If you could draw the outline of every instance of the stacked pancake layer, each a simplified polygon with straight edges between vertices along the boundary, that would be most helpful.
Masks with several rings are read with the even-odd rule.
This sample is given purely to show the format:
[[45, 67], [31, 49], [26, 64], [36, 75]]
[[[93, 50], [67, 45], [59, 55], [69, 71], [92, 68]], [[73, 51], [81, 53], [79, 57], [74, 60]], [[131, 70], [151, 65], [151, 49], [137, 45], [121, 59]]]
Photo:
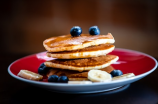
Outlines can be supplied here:
[[115, 69], [111, 66], [109, 66], [118, 60], [118, 56], [112, 55], [108, 55], [108, 53], [112, 52], [116, 46], [112, 45], [115, 41], [111, 33], [106, 34], [108, 35], [95, 35], [85, 34], [81, 34], [81, 36], [75, 37], [71, 37], [71, 35], [65, 35], [57, 37], [53, 37], [45, 40], [43, 43], [44, 46], [47, 51], [47, 56], [50, 57], [57, 58], [57, 59], [46, 61], [44, 64], [48, 67], [52, 67], [52, 68], [47, 75], [48, 76], [55, 74], [59, 76], [64, 75], [66, 75], [69, 79], [70, 80], [87, 80], [87, 75], [88, 71], [94, 69], [107, 71], [109, 73]]

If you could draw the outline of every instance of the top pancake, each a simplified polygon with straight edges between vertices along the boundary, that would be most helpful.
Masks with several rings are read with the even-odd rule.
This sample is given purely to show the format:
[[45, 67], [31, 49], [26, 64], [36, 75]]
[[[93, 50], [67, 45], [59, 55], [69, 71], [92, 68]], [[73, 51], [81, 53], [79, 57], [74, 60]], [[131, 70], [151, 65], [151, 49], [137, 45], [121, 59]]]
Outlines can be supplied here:
[[81, 36], [76, 37], [72, 37], [71, 34], [55, 37], [47, 38], [49, 39], [44, 40], [43, 45], [47, 51], [52, 52], [70, 51], [72, 50], [83, 49], [83, 48], [95, 45], [104, 44], [113, 44], [115, 41], [111, 33], [106, 34], [108, 35], [95, 35], [85, 34], [81, 34]]

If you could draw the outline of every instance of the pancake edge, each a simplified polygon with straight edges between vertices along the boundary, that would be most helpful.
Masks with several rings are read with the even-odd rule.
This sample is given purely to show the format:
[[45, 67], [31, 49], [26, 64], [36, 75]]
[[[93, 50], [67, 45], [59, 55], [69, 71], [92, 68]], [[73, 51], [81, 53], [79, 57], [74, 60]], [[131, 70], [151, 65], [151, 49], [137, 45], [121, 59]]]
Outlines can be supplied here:
[[91, 51], [81, 52], [67, 53], [62, 53], [64, 54], [60, 53], [61, 54], [55, 53], [51, 53], [47, 52], [46, 55], [49, 57], [61, 59], [69, 59], [84, 58], [97, 57], [103, 55], [105, 55], [113, 51], [115, 47], [115, 46], [112, 47], [108, 49], [102, 50]]
[[80, 72], [85, 71], [96, 69], [96, 70], [99, 69], [104, 68], [112, 64], [118, 60], [119, 58], [117, 55], [116, 58], [115, 58], [112, 60], [111, 60], [108, 62], [104, 64], [100, 65], [85, 67], [80, 67], [70, 66], [59, 64], [49, 62], [47, 61], [43, 63], [48, 67], [58, 68], [62, 69], [75, 70]]

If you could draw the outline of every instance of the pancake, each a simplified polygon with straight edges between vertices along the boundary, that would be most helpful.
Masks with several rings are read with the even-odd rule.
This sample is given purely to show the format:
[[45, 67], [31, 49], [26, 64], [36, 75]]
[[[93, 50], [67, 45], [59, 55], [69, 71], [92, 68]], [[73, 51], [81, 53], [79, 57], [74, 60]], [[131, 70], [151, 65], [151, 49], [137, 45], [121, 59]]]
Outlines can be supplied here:
[[97, 69], [105, 68], [106, 67], [110, 65], [118, 60], [118, 56], [112, 55], [105, 55], [101, 56], [89, 58], [81, 59], [58, 59], [50, 60], [43, 63], [48, 67], [63, 69], [75, 70], [80, 72], [88, 70]]
[[92, 46], [77, 50], [68, 51], [60, 52], [47, 52], [47, 56], [50, 57], [61, 59], [70, 59], [85, 58], [96, 57], [98, 56], [105, 55], [113, 51], [115, 47], [114, 45], [101, 44], [101, 45], [96, 46]]
[[72, 37], [71, 34], [55, 37], [52, 37], [47, 39], [43, 41], [43, 45], [46, 50], [50, 52], [54, 52], [67, 51], [76, 50], [91, 46], [95, 45], [104, 44], [113, 44], [115, 41], [111, 33], [106, 34], [108, 35], [95, 35], [85, 34], [81, 34], [81, 36], [76, 37]]
[[[68, 77], [70, 81], [81, 81], [88, 80], [87, 76], [88, 78], [88, 71], [80, 72], [70, 70], [66, 70], [58, 69], [52, 68], [54, 69], [49, 70], [48, 74], [47, 72], [47, 77], [49, 77], [51, 75], [56, 75], [60, 76], [64, 75]], [[98, 69], [104, 71], [105, 71], [109, 73], [115, 69], [111, 66], [109, 66], [102, 69]]]

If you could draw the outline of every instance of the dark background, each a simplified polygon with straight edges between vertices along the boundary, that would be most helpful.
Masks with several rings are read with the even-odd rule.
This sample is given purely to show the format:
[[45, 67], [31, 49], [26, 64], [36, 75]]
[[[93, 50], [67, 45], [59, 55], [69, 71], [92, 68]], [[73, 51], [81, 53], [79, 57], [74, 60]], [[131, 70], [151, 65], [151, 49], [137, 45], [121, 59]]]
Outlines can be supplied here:
[[46, 51], [43, 46], [43, 41], [47, 38], [60, 35], [68, 34], [72, 26], [79, 26], [83, 29], [83, 33], [87, 33], [90, 26], [96, 25], [100, 28], [101, 34], [107, 34], [107, 32], [111, 32], [116, 40], [115, 44], [116, 48], [123, 48], [135, 50], [143, 52], [148, 54], [154, 57], [158, 60], [158, 0], [91, 0], [1, 0], [0, 3], [0, 64], [1, 62], [0, 71], [0, 104], [32, 104], [39, 103], [37, 104], [51, 103], [78, 104], [85, 104], [89, 103], [94, 104], [101, 104], [158, 104], [158, 70], [156, 70], [152, 73], [146, 77], [138, 81], [133, 83], [126, 89], [120, 92], [116, 93], [109, 94], [105, 92], [101, 93], [81, 95], [65, 94], [55, 93], [41, 89], [15, 79], [9, 75], [7, 71], [7, 67], [14, 61], [24, 56], [36, 53], [43, 51]]
[[90, 26], [94, 25], [98, 25], [102, 34], [107, 34], [107, 32], [111, 32], [116, 40], [115, 44], [116, 48], [125, 48], [139, 51], [144, 52], [158, 58], [158, 40], [157, 42], [158, 36], [158, 1], [156, 0], [111, 0], [44, 0], [46, 1], [40, 0], [0, 0], [0, 10], [1, 8], [0, 17], [1, 30], [0, 37], [1, 53], [10, 54], [28, 54], [37, 53], [45, 50], [42, 43], [44, 39], [54, 36], [68, 34], [71, 27], [75, 26], [79, 26], [83, 29], [83, 33], [87, 33]]

